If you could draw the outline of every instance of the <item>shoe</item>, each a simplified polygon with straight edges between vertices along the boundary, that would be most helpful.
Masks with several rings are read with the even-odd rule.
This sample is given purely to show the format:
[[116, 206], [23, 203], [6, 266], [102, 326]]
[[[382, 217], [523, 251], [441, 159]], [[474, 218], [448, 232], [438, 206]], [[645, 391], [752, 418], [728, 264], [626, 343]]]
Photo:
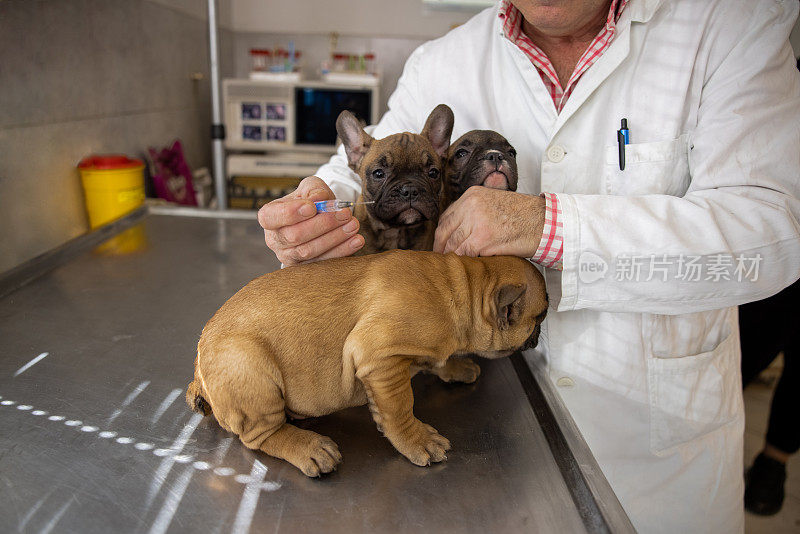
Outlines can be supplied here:
[[784, 499], [784, 486], [786, 478], [786, 468], [784, 463], [766, 456], [762, 453], [757, 456], [752, 465], [745, 475], [745, 494], [744, 498], [745, 508], [754, 514], [766, 516], [777, 514], [781, 509]]

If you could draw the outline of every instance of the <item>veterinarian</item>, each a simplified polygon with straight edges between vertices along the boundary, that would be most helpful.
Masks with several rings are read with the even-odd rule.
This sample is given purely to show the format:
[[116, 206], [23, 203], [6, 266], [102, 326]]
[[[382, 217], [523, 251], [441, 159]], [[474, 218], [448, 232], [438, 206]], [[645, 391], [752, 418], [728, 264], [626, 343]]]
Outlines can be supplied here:
[[[560, 1], [504, 0], [441, 38], [421, 46], [410, 57], [385, 115], [372, 133], [376, 138], [402, 131], [420, 132], [427, 114], [441, 102], [455, 111], [454, 138], [474, 128], [500, 131], [518, 150], [519, 190], [515, 193], [473, 187], [440, 218], [434, 249], [473, 255], [511, 254], [531, 258], [545, 268], [551, 307], [540, 347], [548, 359], [551, 378], [635, 527], [642, 532], [742, 532], [743, 412], [736, 305], [770, 296], [800, 277], [800, 83], [788, 37], [799, 9], [796, 0], [566, 0]], [[360, 187], [341, 152], [289, 197], [265, 206], [258, 215], [269, 245], [284, 264], [350, 254], [363, 244], [349, 211], [315, 217], [310, 201], [334, 197], [354, 200]]]

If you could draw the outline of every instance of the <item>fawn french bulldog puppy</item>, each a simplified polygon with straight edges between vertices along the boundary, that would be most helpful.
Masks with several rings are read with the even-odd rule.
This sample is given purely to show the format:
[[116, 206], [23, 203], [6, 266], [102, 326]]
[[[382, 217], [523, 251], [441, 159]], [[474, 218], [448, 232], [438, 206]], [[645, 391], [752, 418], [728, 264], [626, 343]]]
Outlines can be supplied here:
[[[245, 446], [288, 461], [310, 477], [333, 471], [342, 458], [332, 439], [287, 423], [286, 414], [296, 418], [320, 416], [349, 407], [367, 404], [378, 427], [400, 453], [419, 466], [444, 460], [451, 443], [433, 428], [414, 417], [411, 376], [423, 368], [448, 381], [474, 382], [480, 368], [469, 359], [449, 358], [453, 354], [474, 353], [490, 359], [508, 355], [517, 349], [535, 347], [548, 306], [543, 277], [527, 260], [509, 256], [471, 258], [429, 252], [396, 250], [380, 254], [333, 259], [278, 270], [253, 280], [226, 302], [207, 323], [199, 341], [193, 381], [189, 385], [186, 398], [191, 409], [214, 417], [224, 429], [237, 434]], [[314, 298], [309, 300], [307, 287], [315, 287]]]
[[368, 254], [393, 249], [432, 250], [435, 229], [444, 203], [444, 188], [442, 183], [444, 171], [444, 158], [450, 142], [454, 119], [452, 110], [442, 103], [431, 112], [421, 134], [399, 133], [376, 140], [365, 132], [354, 115], [344, 110], [337, 119], [336, 128], [345, 148], [349, 165], [362, 180], [362, 200], [375, 203], [357, 206], [353, 214], [360, 222], [360, 233], [365, 237], [365, 246], [356, 254]]
[[446, 157], [446, 173], [445, 184], [448, 204], [454, 202], [471, 186], [480, 185], [497, 189], [516, 191], [518, 182], [516, 151], [503, 136], [493, 130], [473, 130], [463, 135], [449, 147]]

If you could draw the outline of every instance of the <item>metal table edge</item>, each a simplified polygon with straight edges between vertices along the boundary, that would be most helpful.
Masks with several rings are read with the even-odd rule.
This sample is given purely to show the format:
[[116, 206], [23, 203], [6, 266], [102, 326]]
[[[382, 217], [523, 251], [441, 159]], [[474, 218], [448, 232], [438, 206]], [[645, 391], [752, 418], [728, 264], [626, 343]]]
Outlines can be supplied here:
[[575, 504], [589, 532], [636, 533], [635, 529], [585, 441], [579, 429], [553, 386], [548, 374], [545, 358], [534, 350], [525, 353], [517, 352], [510, 357], [511, 362], [546, 438]]

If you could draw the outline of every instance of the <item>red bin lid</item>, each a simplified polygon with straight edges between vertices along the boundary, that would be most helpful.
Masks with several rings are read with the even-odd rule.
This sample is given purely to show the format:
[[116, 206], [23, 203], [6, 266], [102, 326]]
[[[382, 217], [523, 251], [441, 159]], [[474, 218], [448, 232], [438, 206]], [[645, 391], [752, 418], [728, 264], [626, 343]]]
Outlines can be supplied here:
[[78, 169], [111, 170], [129, 168], [134, 168], [145, 165], [140, 159], [132, 159], [123, 154], [110, 154], [106, 155], [94, 155], [86, 157], [78, 164]]

